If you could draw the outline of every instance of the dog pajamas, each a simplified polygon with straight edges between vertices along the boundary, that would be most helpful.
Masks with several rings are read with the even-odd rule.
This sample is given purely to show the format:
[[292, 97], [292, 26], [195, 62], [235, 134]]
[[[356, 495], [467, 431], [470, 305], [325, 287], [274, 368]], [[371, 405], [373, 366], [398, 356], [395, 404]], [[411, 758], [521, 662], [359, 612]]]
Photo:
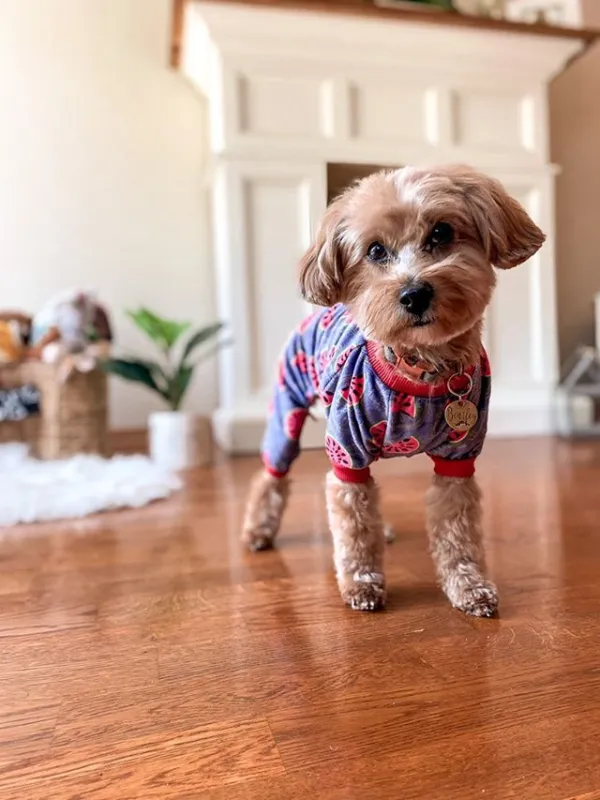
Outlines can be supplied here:
[[301, 431], [311, 406], [320, 399], [327, 416], [325, 447], [335, 475], [343, 481], [361, 483], [369, 481], [369, 466], [378, 459], [424, 453], [433, 458], [435, 473], [449, 477], [468, 477], [473, 476], [475, 460], [481, 451], [486, 432], [491, 383], [487, 357], [483, 351], [479, 363], [467, 370], [467, 374], [453, 378], [452, 389], [466, 385], [470, 392], [464, 397], [477, 407], [478, 418], [473, 427], [465, 431], [452, 430], [445, 419], [446, 406], [457, 398], [449, 391], [447, 382], [432, 384], [404, 377], [380, 355], [381, 348], [377, 343], [366, 340], [345, 306], [339, 304], [318, 311], [304, 320], [289, 339], [279, 364], [277, 385], [269, 411], [269, 418], [263, 444], [263, 461], [267, 470], [276, 477], [284, 477], [299, 452]]

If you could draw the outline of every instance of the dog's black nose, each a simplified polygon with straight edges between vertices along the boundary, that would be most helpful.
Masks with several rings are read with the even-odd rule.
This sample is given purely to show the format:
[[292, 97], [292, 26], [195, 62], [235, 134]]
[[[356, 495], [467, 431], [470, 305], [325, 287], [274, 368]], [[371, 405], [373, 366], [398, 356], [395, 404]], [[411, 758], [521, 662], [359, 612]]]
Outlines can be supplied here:
[[402, 306], [409, 312], [417, 316], [422, 315], [430, 306], [434, 293], [433, 287], [428, 283], [418, 283], [402, 290], [399, 298]]

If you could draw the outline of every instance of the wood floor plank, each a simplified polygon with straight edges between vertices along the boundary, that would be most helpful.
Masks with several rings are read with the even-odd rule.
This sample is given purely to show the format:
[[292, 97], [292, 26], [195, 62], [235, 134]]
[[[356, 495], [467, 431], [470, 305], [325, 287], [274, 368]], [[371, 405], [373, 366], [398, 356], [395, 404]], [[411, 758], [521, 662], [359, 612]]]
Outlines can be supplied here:
[[[383, 757], [375, 752], [367, 758], [355, 758], [339, 748], [336, 760], [299, 772], [289, 770], [284, 777], [249, 782], [199, 795], [210, 800], [278, 800], [287, 797], [299, 798], [310, 797], [343, 800], [372, 796], [380, 800], [419, 800], [424, 797], [448, 800], [476, 800], [488, 797], [499, 800], [597, 800], [600, 793], [593, 790], [588, 794], [586, 789], [598, 784], [597, 755], [600, 740], [597, 733], [586, 726], [583, 715], [566, 720], [537, 722], [527, 729], [513, 728], [510, 738], [503, 739], [500, 748], [495, 738], [483, 733], [476, 738], [436, 742], [428, 746], [405, 749]], [[583, 732], [589, 736], [580, 748], [579, 741], [572, 735], [583, 721]], [[544, 741], [544, 759], [540, 759], [540, 741]]]
[[497, 620], [471, 620], [450, 607], [437, 586], [427, 549], [423, 500], [431, 470], [426, 459], [396, 460], [374, 468], [382, 488], [385, 517], [397, 528], [397, 541], [386, 552], [390, 600], [385, 613], [364, 616], [342, 606], [335, 585], [323, 498], [324, 453], [306, 453], [294, 473], [293, 491], [277, 551], [252, 555], [239, 549], [238, 530], [255, 459], [235, 459], [188, 475], [181, 495], [138, 511], [103, 515], [76, 523], [30, 526], [0, 536], [0, 800], [199, 800], [300, 800], [304, 798], [402, 800], [600, 800], [600, 583], [597, 578], [600, 549], [600, 443], [539, 441], [489, 441], [478, 472], [485, 499], [485, 538], [490, 569], [501, 590], [501, 614]]
[[[490, 690], [485, 679], [460, 691], [423, 693], [416, 698], [401, 701], [393, 708], [353, 711], [340, 707], [318, 716], [289, 712], [270, 716], [270, 723], [284, 763], [290, 773], [338, 773], [341, 780], [348, 779], [337, 770], [338, 763], [362, 765], [363, 772], [356, 775], [359, 785], [377, 787], [383, 797], [392, 786], [387, 770], [403, 781], [403, 798], [434, 797], [454, 798], [473, 797], [489, 792], [490, 796], [560, 800], [574, 789], [584, 791], [594, 787], [600, 775], [600, 735], [596, 719], [587, 714], [587, 698], [598, 696], [600, 675], [571, 676], [566, 682], [551, 682], [542, 686], [534, 681], [516, 690]], [[375, 764], [367, 780], [364, 771]], [[544, 755], [540, 761], [540, 742]]]
[[114, 742], [108, 747], [99, 739], [68, 742], [64, 745], [57, 742], [48, 757], [42, 760], [30, 760], [7, 771], [0, 768], [0, 796], [7, 798], [23, 796], [24, 787], [30, 800], [78, 795], [97, 800], [113, 797], [125, 798], [132, 797], [164, 798], [174, 785], [179, 796], [187, 791], [197, 791], [265, 776], [282, 774], [284, 770], [266, 720], [260, 718], [233, 723], [215, 723], [176, 734], [161, 733]]
[[36, 690], [26, 690], [14, 677], [10, 680], [0, 680], [0, 767], [8, 768], [23, 759], [36, 757], [46, 752], [50, 746], [55, 729], [61, 704], [61, 698], [47, 682]]

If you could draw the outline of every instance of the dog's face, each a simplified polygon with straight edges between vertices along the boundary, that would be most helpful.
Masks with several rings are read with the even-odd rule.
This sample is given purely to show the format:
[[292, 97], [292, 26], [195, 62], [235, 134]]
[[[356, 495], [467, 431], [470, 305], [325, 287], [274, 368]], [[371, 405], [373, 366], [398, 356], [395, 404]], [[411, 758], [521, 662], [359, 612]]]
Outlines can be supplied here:
[[314, 304], [328, 306], [340, 302], [347, 304], [366, 337], [394, 346], [411, 347], [440, 345], [467, 331], [481, 320], [495, 284], [494, 267], [505, 269], [522, 264], [540, 248], [545, 237], [521, 206], [507, 194], [499, 182], [462, 166], [430, 169], [407, 168], [374, 174], [359, 182], [334, 201], [326, 211], [314, 244], [301, 261], [301, 286], [304, 297]]

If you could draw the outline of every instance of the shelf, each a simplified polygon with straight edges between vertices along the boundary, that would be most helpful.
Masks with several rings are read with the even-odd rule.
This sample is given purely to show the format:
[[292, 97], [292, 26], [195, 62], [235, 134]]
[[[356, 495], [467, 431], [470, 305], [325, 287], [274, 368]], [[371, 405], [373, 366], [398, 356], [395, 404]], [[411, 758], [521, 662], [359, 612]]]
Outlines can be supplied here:
[[[294, 11], [306, 11], [327, 14], [341, 14], [379, 20], [389, 19], [397, 22], [420, 23], [437, 26], [448, 26], [474, 30], [555, 38], [579, 39], [589, 45], [600, 37], [600, 30], [584, 28], [569, 28], [536, 23], [523, 23], [485, 18], [478, 16], [443, 11], [435, 12], [424, 10], [391, 9], [378, 7], [368, 0], [278, 0], [234, 0], [239, 5], [250, 5]], [[173, 22], [171, 52], [171, 64], [178, 67], [180, 55], [185, 4], [194, 0], [173, 0]], [[218, 2], [232, 4], [232, 0], [212, 0]]]

